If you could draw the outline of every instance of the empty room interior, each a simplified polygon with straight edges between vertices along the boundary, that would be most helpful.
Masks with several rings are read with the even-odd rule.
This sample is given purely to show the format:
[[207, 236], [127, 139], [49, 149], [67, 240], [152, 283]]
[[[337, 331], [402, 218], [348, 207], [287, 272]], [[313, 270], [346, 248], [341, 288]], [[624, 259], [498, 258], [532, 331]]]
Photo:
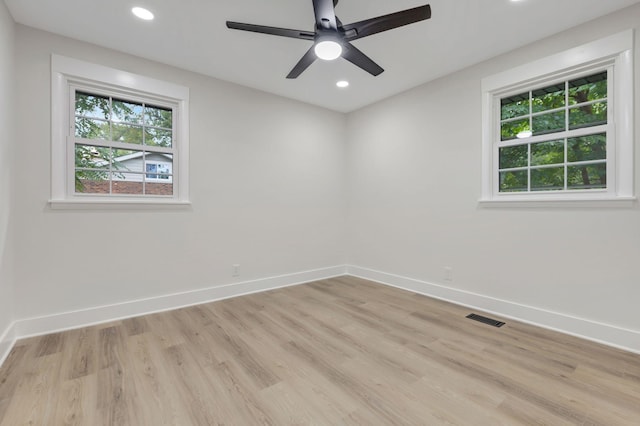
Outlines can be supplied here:
[[640, 150], [635, 138], [640, 127], [640, 0], [431, 0], [281, 0], [191, 1], [3, 0], [0, 7], [0, 425], [250, 425], [254, 424], [465, 425], [640, 425], [640, 208], [638, 201]]

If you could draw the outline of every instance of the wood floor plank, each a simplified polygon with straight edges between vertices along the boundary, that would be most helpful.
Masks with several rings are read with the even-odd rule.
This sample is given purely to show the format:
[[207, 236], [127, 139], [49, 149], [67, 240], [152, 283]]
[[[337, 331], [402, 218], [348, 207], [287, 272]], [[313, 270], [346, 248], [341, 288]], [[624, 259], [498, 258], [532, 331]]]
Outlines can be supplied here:
[[95, 418], [95, 408], [97, 405], [97, 375], [91, 374], [68, 380], [63, 382], [58, 390], [58, 400], [53, 409], [53, 413], [51, 417], [51, 424], [56, 425], [77, 425], [98, 424]]
[[[243, 364], [230, 360], [219, 364], [215, 369], [217, 376], [227, 391], [228, 395], [233, 402], [232, 405], [243, 412], [235, 414], [238, 419], [245, 418], [243, 423], [248, 424], [253, 423], [267, 425], [271, 425], [275, 424], [262, 402], [261, 391], [255, 388], [254, 376], [252, 371], [245, 369]], [[268, 387], [276, 386], [282, 382], [279, 381]]]
[[64, 362], [61, 367], [61, 380], [70, 380], [80, 378], [97, 372], [98, 365], [98, 356], [97, 352], [98, 342], [98, 333], [96, 328], [84, 328], [64, 332], [65, 345], [64, 343], [62, 350]]
[[263, 388], [268, 387], [280, 381], [280, 380], [268, 367], [269, 363], [262, 359], [259, 354], [252, 350], [234, 333], [229, 332], [229, 330], [224, 328], [221, 324], [215, 323], [205, 329], [211, 336], [218, 346], [228, 353], [229, 357], [227, 361], [232, 360], [242, 365], [245, 370], [249, 373], [253, 381], [258, 388]]
[[[579, 424], [581, 425], [586, 424], [579, 421], [572, 421], [563, 417], [556, 415], [543, 407], [533, 402], [508, 394], [504, 401], [498, 406], [497, 411], [509, 424], [547, 426], [551, 425], [556, 426], [570, 426]], [[632, 420], [630, 418], [626, 425], [633, 425]], [[592, 425], [594, 423], [586, 423]]]
[[136, 414], [149, 423], [158, 425], [165, 424], [178, 424], [188, 419], [182, 412], [181, 407], [174, 402], [174, 394], [172, 388], [165, 385], [171, 381], [166, 373], [162, 356], [160, 351], [146, 333], [132, 335], [127, 338], [127, 345], [131, 348], [128, 352], [128, 363], [130, 375], [133, 379], [132, 383], [134, 396], [144, 396], [145, 404], [136, 409]]
[[[57, 396], [59, 380], [59, 369], [61, 358], [61, 352], [45, 355], [38, 351], [39, 356], [35, 357], [26, 368], [15, 390], [14, 398], [12, 397], [0, 424], [4, 426], [27, 425], [34, 425], [47, 424], [52, 414], [52, 409], [57, 403]], [[55, 339], [48, 339], [47, 346]], [[22, 398], [15, 398], [15, 394], [20, 394]]]
[[640, 355], [509, 320], [500, 329], [466, 319], [470, 309], [353, 277], [340, 277], [191, 307], [149, 315], [18, 341], [0, 370], [0, 426], [36, 425], [297, 425], [593, 425], [640, 425]]
[[273, 417], [272, 424], [285, 425], [313, 425], [330, 424], [325, 414], [331, 415], [331, 413], [325, 413], [316, 409], [316, 407], [305, 400], [295, 388], [285, 382], [281, 382], [261, 391], [261, 397], [270, 408], [271, 416]]
[[127, 335], [131, 336], [141, 334], [145, 332], [149, 329], [146, 319], [143, 317], [136, 317], [123, 320], [122, 323], [127, 333]]
[[[29, 362], [33, 357], [28, 353], [30, 349], [32, 353], [35, 349], [31, 346], [25, 345], [17, 345], [12, 350], [0, 370], [0, 401], [7, 401], [12, 397], [25, 369], [25, 364]], [[6, 409], [7, 404], [0, 406], [0, 420], [2, 417], [3, 407]]]
[[228, 418], [234, 415], [236, 407], [231, 400], [227, 398], [219, 379], [209, 368], [202, 368], [193, 357], [187, 345], [182, 344], [163, 349], [164, 361], [162, 365], [168, 372], [175, 402], [182, 406], [182, 410], [188, 414], [188, 420], [183, 424], [225, 424], [216, 420]]

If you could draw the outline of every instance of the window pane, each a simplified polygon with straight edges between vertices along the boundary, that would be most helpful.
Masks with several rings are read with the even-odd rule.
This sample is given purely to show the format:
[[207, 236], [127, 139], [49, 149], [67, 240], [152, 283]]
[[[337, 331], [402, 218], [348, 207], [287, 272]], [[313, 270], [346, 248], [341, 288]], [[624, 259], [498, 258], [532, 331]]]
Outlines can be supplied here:
[[112, 140], [115, 141], [136, 144], [142, 144], [143, 140], [143, 135], [142, 127], [133, 125], [124, 124], [112, 123], [112, 128], [113, 136]]
[[561, 83], [534, 91], [532, 93], [532, 109], [534, 113], [563, 107], [565, 104], [565, 83]]
[[501, 120], [504, 120], [521, 116], [529, 114], [529, 91], [521, 94], [501, 99]]
[[75, 92], [75, 114], [85, 116], [83, 117], [98, 118], [105, 120], [109, 119], [109, 98], [101, 96], [93, 95], [81, 92]]
[[500, 172], [500, 183], [499, 192], [522, 192], [528, 190], [527, 185], [527, 181], [528, 179], [526, 170], [522, 171], [518, 171]]
[[91, 170], [76, 170], [75, 175], [75, 193], [98, 194], [109, 194], [110, 192], [109, 171]]
[[121, 100], [113, 99], [112, 105], [113, 117], [113, 121], [123, 122], [137, 124], [142, 124], [143, 108], [143, 104], [129, 102]]
[[500, 169], [506, 169], [513, 168], [524, 167], [528, 166], [528, 145], [523, 145], [513, 146], [507, 147], [503, 147], [499, 149], [499, 165]]
[[146, 179], [156, 180], [157, 179], [171, 181], [172, 177], [173, 160], [171, 155], [156, 153], [148, 153], [147, 151], [145, 158], [145, 165]]
[[145, 145], [153, 146], [172, 147], [172, 130], [167, 130], [151, 128], [145, 128]]
[[533, 128], [533, 134], [536, 135], [545, 134], [565, 130], [565, 111], [560, 111], [551, 113], [535, 116], [532, 118]]
[[169, 109], [165, 109], [157, 107], [149, 106], [147, 105], [145, 108], [145, 113], [144, 118], [146, 126], [161, 127], [167, 129], [172, 129], [172, 111]]
[[173, 195], [173, 183], [168, 180], [165, 182], [155, 181], [151, 182], [147, 181], [145, 184], [145, 193], [148, 195], [169, 195], [167, 196]]
[[110, 148], [99, 147], [77, 144], [75, 146], [75, 168], [96, 169], [109, 169], [111, 158], [111, 152]]
[[118, 171], [127, 172], [125, 171], [134, 172], [143, 172], [143, 151], [129, 150], [114, 150], [113, 169]]
[[606, 159], [606, 134], [598, 134], [575, 138], [571, 138], [567, 140], [567, 150], [568, 162], [572, 162], [598, 160], [602, 160]]
[[501, 128], [501, 140], [509, 140], [517, 138], [518, 134], [521, 134], [526, 131], [530, 131], [529, 118], [524, 119], [502, 123]]
[[605, 71], [593, 75], [573, 80], [569, 82], [569, 103], [572, 105], [607, 98], [607, 72]]
[[531, 191], [539, 191], [560, 190], [564, 190], [564, 167], [558, 167], [560, 168], [552, 167], [554, 168], [531, 169]]
[[135, 173], [117, 172], [112, 173], [112, 194], [128, 194], [143, 195], [143, 188], [142, 175]]
[[531, 147], [531, 166], [542, 165], [564, 163], [564, 140], [556, 140], [547, 142], [532, 144]]
[[165, 163], [161, 164], [157, 164], [157, 166], [158, 178], [163, 179], [169, 179], [171, 172], [171, 164]]
[[110, 139], [110, 126], [109, 122], [95, 119], [76, 117], [75, 136], [80, 138], [108, 140]]
[[596, 164], [584, 166], [568, 166], [568, 189], [606, 189], [606, 163], [601, 164]]
[[574, 129], [605, 124], [607, 123], [607, 102], [600, 102], [570, 109], [569, 112], [569, 128]]
[[158, 174], [158, 165], [153, 163], [147, 163], [146, 166], [146, 178], [149, 179], [157, 179], [158, 177], [157, 172]]

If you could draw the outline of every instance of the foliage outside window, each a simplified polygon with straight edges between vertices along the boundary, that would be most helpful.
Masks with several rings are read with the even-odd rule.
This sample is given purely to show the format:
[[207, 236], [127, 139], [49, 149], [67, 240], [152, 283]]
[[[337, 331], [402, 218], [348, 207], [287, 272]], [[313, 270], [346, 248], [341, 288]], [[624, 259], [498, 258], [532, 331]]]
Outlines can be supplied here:
[[626, 31], [484, 78], [482, 82], [483, 101], [482, 202], [577, 201], [606, 200], [616, 201], [633, 199], [633, 81], [633, 31]]
[[603, 71], [509, 96], [500, 99], [500, 140], [498, 144], [499, 168], [499, 192], [513, 192], [601, 190], [607, 188], [608, 76], [607, 71]]
[[[83, 194], [116, 195], [173, 195], [172, 177], [173, 139], [173, 109], [143, 102], [82, 91], [75, 90], [74, 102], [75, 120], [75, 192]], [[162, 163], [151, 160], [155, 156], [163, 156], [166, 162]]]

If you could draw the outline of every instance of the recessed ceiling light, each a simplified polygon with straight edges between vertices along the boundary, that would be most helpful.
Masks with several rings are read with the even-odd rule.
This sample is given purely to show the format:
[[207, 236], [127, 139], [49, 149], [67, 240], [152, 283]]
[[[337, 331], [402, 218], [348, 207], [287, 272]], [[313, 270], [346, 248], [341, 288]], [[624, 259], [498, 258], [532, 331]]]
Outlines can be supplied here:
[[345, 80], [341, 80], [336, 83], [336, 86], [340, 88], [345, 88], [349, 86], [349, 82]]
[[133, 7], [131, 11], [136, 16], [141, 19], [146, 20], [153, 20], [154, 18], [154, 14], [148, 10], [144, 8], [140, 7]]
[[532, 132], [529, 130], [525, 130], [520, 132], [515, 136], [520, 139], [528, 138], [532, 136]]

